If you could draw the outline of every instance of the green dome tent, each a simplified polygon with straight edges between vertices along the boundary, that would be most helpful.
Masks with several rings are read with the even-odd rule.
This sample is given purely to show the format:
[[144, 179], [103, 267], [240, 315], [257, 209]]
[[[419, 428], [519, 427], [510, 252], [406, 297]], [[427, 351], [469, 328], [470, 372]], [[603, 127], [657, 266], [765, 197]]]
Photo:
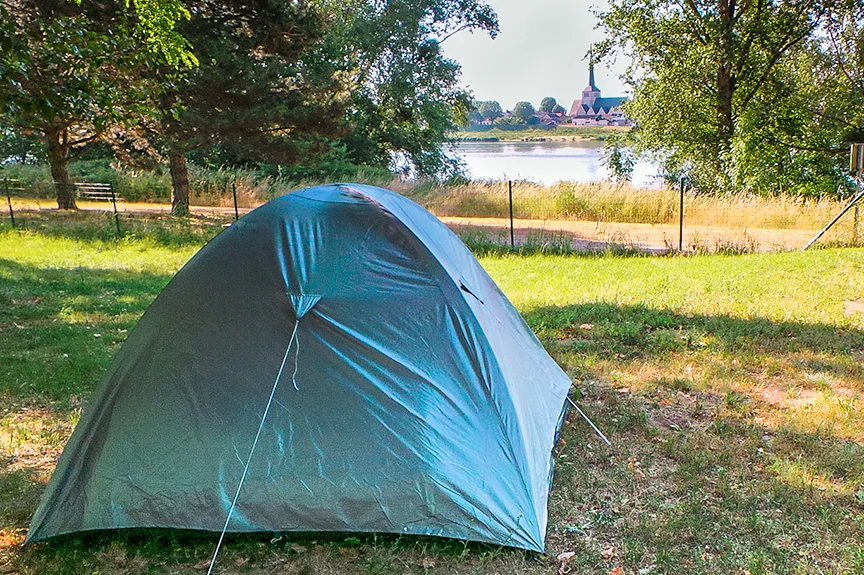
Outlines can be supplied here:
[[246, 215], [207, 245], [183, 267], [146, 312], [117, 355], [63, 453], [30, 526], [28, 542], [86, 530], [151, 527], [237, 532], [269, 531], [382, 532], [444, 536], [543, 551], [553, 447], [570, 382], [468, 250], [446, 226], [418, 205], [390, 191], [357, 184], [312, 187], [277, 199]]

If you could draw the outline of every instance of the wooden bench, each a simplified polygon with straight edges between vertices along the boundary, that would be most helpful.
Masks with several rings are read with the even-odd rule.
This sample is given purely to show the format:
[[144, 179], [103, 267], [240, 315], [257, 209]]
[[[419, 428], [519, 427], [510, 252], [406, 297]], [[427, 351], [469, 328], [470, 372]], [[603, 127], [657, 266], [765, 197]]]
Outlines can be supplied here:
[[2, 184], [2, 191], [8, 195], [11, 192], [22, 192], [26, 191], [26, 188], [21, 186], [20, 180], [16, 179], [3, 178], [0, 180], [0, 184]]
[[83, 200], [100, 201], [123, 201], [123, 198], [114, 193], [111, 183], [98, 183], [76, 182], [73, 184], [77, 190], [79, 198]]

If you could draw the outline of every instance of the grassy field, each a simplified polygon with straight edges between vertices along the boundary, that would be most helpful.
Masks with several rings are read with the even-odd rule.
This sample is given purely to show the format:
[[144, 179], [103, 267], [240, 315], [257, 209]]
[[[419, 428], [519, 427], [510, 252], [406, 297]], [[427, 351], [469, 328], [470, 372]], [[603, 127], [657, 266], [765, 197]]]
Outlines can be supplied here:
[[484, 140], [495, 141], [551, 140], [556, 141], [567, 141], [585, 139], [603, 141], [612, 134], [628, 131], [631, 128], [611, 127], [593, 127], [566, 125], [561, 125], [554, 128], [544, 127], [514, 126], [507, 126], [503, 128], [497, 126], [485, 127], [478, 129], [463, 130], [451, 133], [450, 137], [457, 140], [470, 141]]
[[[581, 404], [614, 443], [607, 449], [577, 417], [567, 421], [558, 447], [545, 555], [430, 538], [269, 534], [228, 538], [217, 573], [354, 574], [659, 574], [864, 573], [864, 249], [824, 250], [802, 253], [677, 257], [530, 255], [484, 255], [480, 260], [572, 379]], [[122, 239], [113, 239], [111, 220], [97, 214], [46, 214], [32, 215], [24, 232], [0, 226], [0, 574], [203, 574], [215, 541], [214, 535], [165, 531], [145, 531], [87, 534], [22, 548], [26, 527], [48, 476], [92, 389], [141, 314], [178, 269], [222, 225], [217, 219], [136, 218]]]

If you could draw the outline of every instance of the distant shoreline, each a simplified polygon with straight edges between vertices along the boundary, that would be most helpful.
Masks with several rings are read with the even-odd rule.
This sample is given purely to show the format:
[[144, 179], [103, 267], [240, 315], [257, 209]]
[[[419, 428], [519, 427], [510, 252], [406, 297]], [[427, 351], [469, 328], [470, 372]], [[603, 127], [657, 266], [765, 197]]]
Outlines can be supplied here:
[[494, 126], [489, 127], [483, 126], [482, 129], [475, 128], [452, 132], [448, 135], [453, 141], [468, 142], [527, 141], [567, 141], [588, 140], [603, 141], [611, 134], [629, 131], [629, 127], [562, 126], [551, 128], [547, 127], [511, 126], [502, 127]]

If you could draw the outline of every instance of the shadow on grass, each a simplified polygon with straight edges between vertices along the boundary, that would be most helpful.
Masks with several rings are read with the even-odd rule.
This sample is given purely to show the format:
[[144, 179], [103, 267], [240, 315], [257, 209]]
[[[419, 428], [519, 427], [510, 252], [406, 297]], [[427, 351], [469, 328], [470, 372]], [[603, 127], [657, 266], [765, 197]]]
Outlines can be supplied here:
[[[216, 562], [223, 567], [236, 565], [238, 556], [243, 558], [243, 562], [264, 565], [289, 559], [302, 564], [305, 554], [325, 554], [338, 561], [351, 554], [355, 560], [380, 550], [394, 555], [419, 553], [430, 554], [440, 559], [476, 559], [503, 552], [528, 556], [532, 553], [487, 544], [430, 536], [404, 536], [395, 534], [356, 533], [266, 532], [268, 533], [228, 534]], [[62, 536], [25, 548], [20, 561], [34, 568], [38, 566], [55, 567], [66, 563], [74, 570], [96, 554], [121, 546], [151, 562], [202, 569], [211, 559], [219, 534], [215, 532], [169, 529], [124, 529], [112, 531], [90, 532]]]
[[[649, 356], [712, 346], [728, 353], [745, 352], [785, 353], [807, 350], [819, 353], [847, 354], [854, 351], [864, 351], [864, 330], [827, 324], [789, 321], [776, 321], [762, 317], [744, 318], [728, 315], [681, 314], [670, 310], [640, 305], [620, 305], [603, 302], [587, 302], [565, 306], [548, 306], [522, 310], [523, 316], [538, 336], [551, 340], [552, 345], [585, 345], [598, 350], [626, 353], [631, 356]], [[580, 326], [592, 326], [589, 330]]]
[[[605, 448], [574, 414], [562, 435], [550, 514], [550, 539], [560, 547], [582, 549], [589, 558], [573, 567], [603, 573], [602, 551], [585, 540], [615, 541], [629, 571], [651, 567], [663, 573], [770, 572], [808, 572], [813, 567], [833, 572], [864, 568], [864, 453], [861, 430], [864, 369], [856, 356], [864, 347], [864, 331], [823, 324], [679, 313], [663, 309], [591, 302], [577, 305], [540, 307], [526, 311], [525, 317], [559, 363], [578, 380], [584, 408], [615, 444], [612, 450]], [[812, 404], [799, 405], [800, 397], [812, 397]], [[780, 390], [776, 395], [764, 396], [764, 389]]]

